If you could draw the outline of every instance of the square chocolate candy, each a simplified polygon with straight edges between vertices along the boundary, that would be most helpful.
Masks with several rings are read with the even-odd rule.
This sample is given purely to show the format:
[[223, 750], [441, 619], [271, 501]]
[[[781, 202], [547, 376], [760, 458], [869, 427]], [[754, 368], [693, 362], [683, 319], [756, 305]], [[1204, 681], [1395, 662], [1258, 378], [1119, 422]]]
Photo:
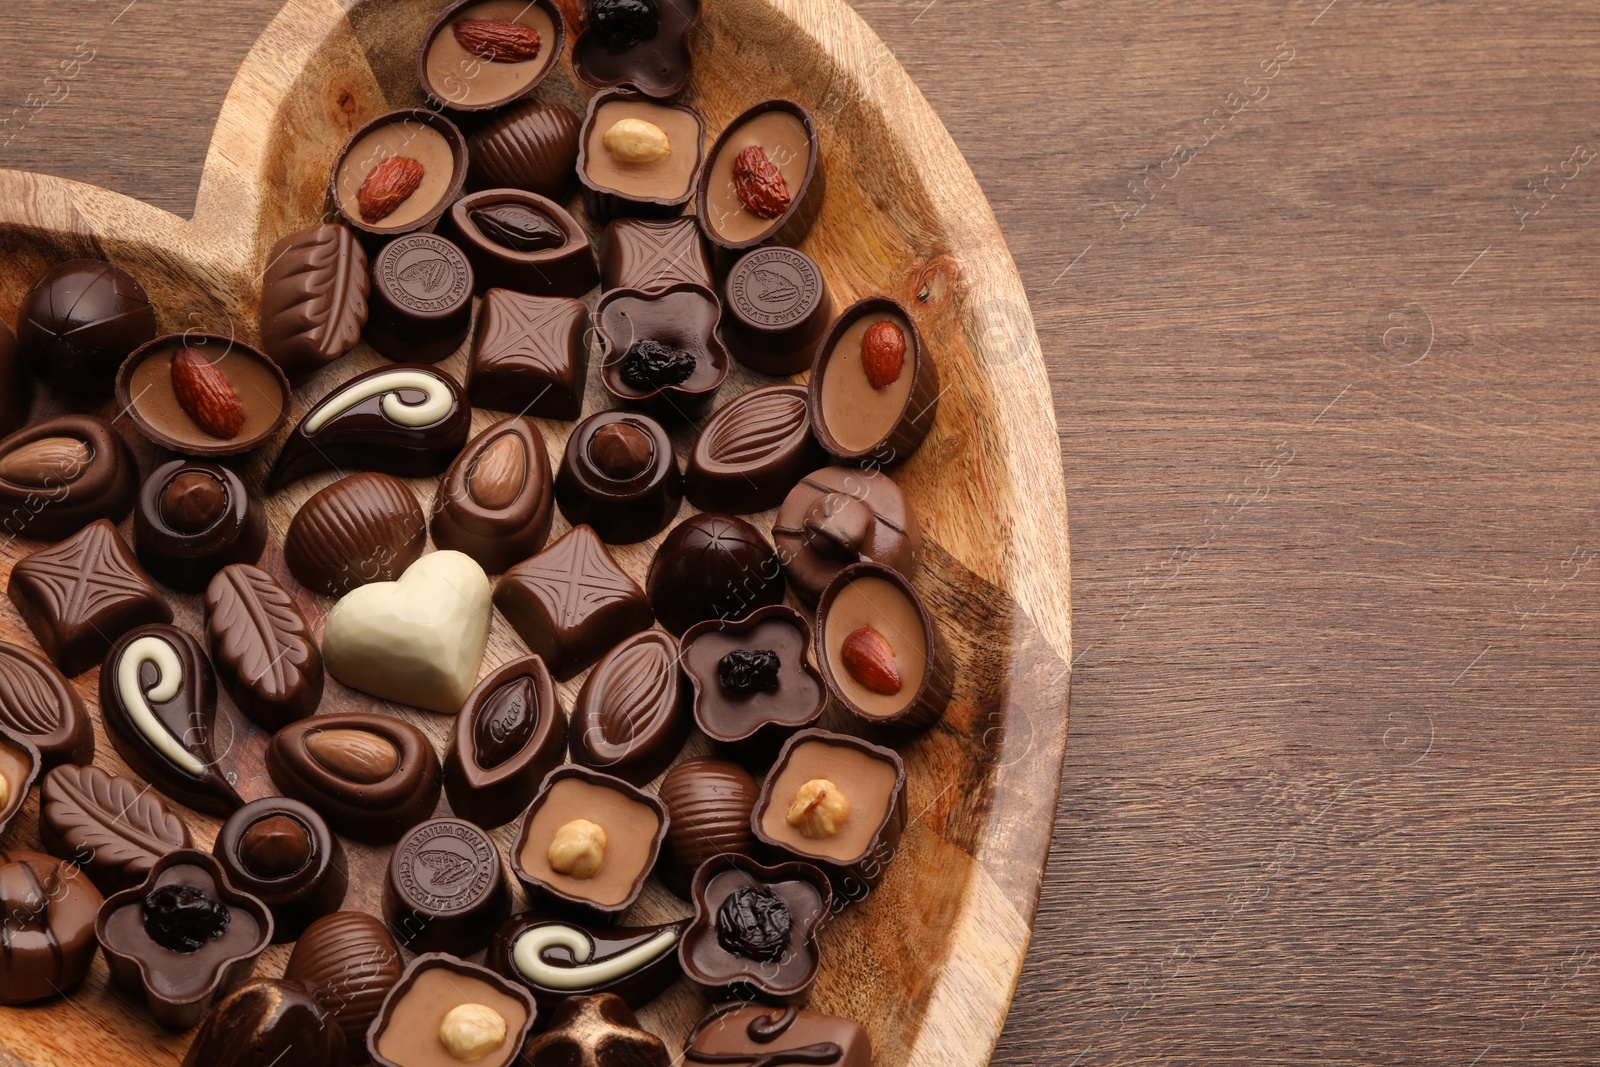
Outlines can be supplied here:
[[589, 319], [583, 302], [570, 298], [532, 296], [504, 289], [492, 289], [486, 292], [473, 342], [467, 389], [473, 407], [568, 421], [580, 415], [588, 361], [586, 335]]

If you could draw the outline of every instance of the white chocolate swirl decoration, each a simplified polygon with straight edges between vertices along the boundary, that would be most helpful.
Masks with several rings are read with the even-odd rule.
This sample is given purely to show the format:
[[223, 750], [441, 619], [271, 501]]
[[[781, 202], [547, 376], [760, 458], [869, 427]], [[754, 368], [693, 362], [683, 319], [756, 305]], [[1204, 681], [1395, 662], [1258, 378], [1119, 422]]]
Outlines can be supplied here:
[[[178, 695], [183, 683], [183, 667], [176, 650], [166, 641], [158, 637], [146, 636], [131, 642], [124, 651], [117, 665], [116, 685], [121, 701], [139, 732], [170, 763], [194, 777], [203, 777], [206, 768], [194, 754], [185, 749], [153, 712], [150, 702], [166, 703]], [[140, 668], [147, 663], [153, 664], [159, 673], [156, 683], [147, 693], [140, 687]]]
[[[620, 980], [652, 963], [672, 950], [679, 939], [676, 928], [666, 928], [642, 944], [590, 964], [594, 944], [583, 931], [566, 925], [553, 923], [532, 928], [519, 937], [513, 949], [513, 963], [526, 978], [540, 987], [562, 992], [585, 990]], [[558, 965], [547, 962], [542, 956], [546, 949], [564, 947], [571, 952], [575, 965]]]
[[[381, 403], [382, 414], [396, 425], [417, 429], [437, 423], [449, 415], [454, 403], [451, 392], [444, 382], [435, 375], [420, 370], [397, 370], [354, 383], [330, 396], [305, 420], [304, 431], [308, 436], [316, 434], [331, 420], [371, 397], [386, 393]], [[410, 404], [400, 398], [399, 391], [404, 389], [415, 390], [426, 394], [422, 403]]]

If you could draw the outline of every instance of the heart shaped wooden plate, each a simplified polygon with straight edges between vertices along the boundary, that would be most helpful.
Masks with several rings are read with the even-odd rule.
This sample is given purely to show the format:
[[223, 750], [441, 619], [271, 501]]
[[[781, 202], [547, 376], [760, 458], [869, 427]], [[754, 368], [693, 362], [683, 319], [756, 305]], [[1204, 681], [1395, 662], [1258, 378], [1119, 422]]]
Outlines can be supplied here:
[[[794, 97], [816, 116], [829, 175], [826, 206], [803, 248], [820, 263], [839, 307], [867, 294], [889, 294], [908, 306], [940, 367], [944, 388], [937, 424], [918, 454], [894, 472], [918, 511], [929, 543], [917, 586], [945, 627], [959, 684], [945, 722], [907, 747], [909, 826], [884, 882], [824, 931], [824, 967], [808, 1006], [861, 1020], [873, 1038], [878, 1066], [987, 1063], [1024, 958], [1052, 825], [1067, 724], [1071, 632], [1066, 511], [1050, 392], [1022, 287], [988, 204], [948, 134], [892, 55], [842, 0], [710, 0], [694, 42], [696, 73], [686, 99], [703, 113], [711, 135], [756, 99]], [[0, 170], [0, 313], [13, 323], [24, 292], [50, 264], [76, 256], [107, 257], [142, 279], [159, 311], [163, 333], [193, 328], [255, 340], [260, 272], [273, 242], [321, 217], [332, 157], [356, 126], [388, 108], [421, 104], [414, 49], [442, 0], [290, 0], [247, 57], [222, 107], [191, 222], [99, 188], [38, 175]], [[0, 1062], [39, 1065], [178, 1063], [190, 1036], [167, 1034], [109, 984], [100, 958], [72, 995], [30, 1008], [0, 1008]], [[261, 765], [267, 738], [223, 699], [218, 719], [223, 763], [246, 801], [275, 792]], [[706, 1004], [682, 982], [640, 1012], [643, 1023], [677, 1049]], [[378, 913], [386, 850], [350, 845], [351, 907]], [[293, 419], [341, 381], [384, 361], [364, 345], [298, 389]], [[312, 477], [268, 501], [269, 520], [280, 538], [300, 502], [334, 477]], [[685, 905], [652, 881], [629, 921], [654, 922], [684, 915]], [[523, 653], [514, 631], [497, 615], [482, 672]], [[582, 112], [582, 102], [566, 61], [538, 92]], [[6, 838], [8, 849], [39, 849], [36, 799]], [[381, 705], [330, 680], [323, 713]], [[422, 727], [445, 750], [449, 719], [381, 704]], [[0, 639], [35, 646], [9, 602], [0, 602]], [[642, 582], [656, 542], [617, 550], [620, 563]], [[171, 595], [180, 626], [201, 633], [199, 597]], [[16, 541], [0, 549], [0, 580], [39, 544]], [[259, 489], [276, 443], [247, 459], [242, 472]], [[276, 945], [261, 958], [257, 974], [280, 974], [290, 947]], [[768, 380], [736, 366], [722, 399]], [[129, 773], [97, 725], [98, 764]], [[197, 842], [209, 848], [218, 821], [188, 814]], [[569, 424], [543, 422], [552, 456], [559, 456]], [[318, 626], [330, 603], [302, 591], [299, 599]], [[274, 544], [262, 563], [297, 590]], [[592, 368], [584, 413], [607, 406]], [[37, 397], [34, 417], [70, 409], [56, 397]], [[147, 471], [154, 451], [121, 419]], [[94, 671], [75, 680], [87, 703], [95, 707]], [[426, 508], [437, 487], [429, 478], [413, 483]], [[441, 365], [464, 378], [465, 350]], [[694, 427], [676, 433], [681, 456], [692, 446]], [[503, 416], [475, 412], [474, 432]], [[581, 678], [560, 688], [569, 709]], [[561, 0], [575, 26], [578, 0]], [[509, 848], [516, 824], [496, 835]]]

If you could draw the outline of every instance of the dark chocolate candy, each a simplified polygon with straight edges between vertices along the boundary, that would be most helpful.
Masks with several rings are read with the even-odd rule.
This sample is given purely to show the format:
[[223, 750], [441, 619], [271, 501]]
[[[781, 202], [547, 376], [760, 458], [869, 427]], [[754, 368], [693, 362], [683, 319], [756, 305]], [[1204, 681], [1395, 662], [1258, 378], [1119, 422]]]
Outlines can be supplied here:
[[[120, 367], [114, 384], [118, 404], [141, 434], [156, 444], [179, 454], [200, 457], [230, 457], [258, 448], [277, 433], [286, 419], [291, 397], [289, 382], [278, 366], [259, 351], [230, 337], [192, 332], [158, 338], [137, 349]], [[204, 396], [205, 404], [196, 404], [194, 396]]]
[[32, 396], [32, 381], [17, 351], [15, 337], [9, 325], [0, 320], [0, 436], [6, 436], [21, 428], [26, 423]]
[[206, 630], [210, 651], [225, 690], [248, 717], [269, 732], [313, 714], [321, 702], [324, 686], [322, 654], [299, 607], [274, 576], [251, 565], [237, 564], [222, 569], [206, 589]]
[[820, 960], [817, 935], [829, 917], [832, 897], [826, 874], [807, 862], [784, 862], [768, 868], [740, 854], [724, 853], [709, 858], [697, 871], [690, 891], [696, 914], [680, 945], [680, 961], [685, 974], [711, 998], [726, 995], [791, 1003], [803, 1000], [816, 977]]
[[46, 849], [54, 855], [78, 864], [102, 891], [110, 894], [143, 882], [156, 860], [172, 851], [192, 847], [188, 825], [153, 792], [133, 779], [111, 775], [97, 767], [65, 764], [52, 769], [41, 786], [41, 835]]
[[[414, 959], [388, 994], [366, 1037], [366, 1049], [377, 1067], [441, 1067], [470, 1061], [483, 1067], [508, 1067], [518, 1061], [533, 1027], [537, 1005], [527, 990], [492, 971], [449, 954], [424, 954]], [[490, 1010], [505, 1027], [499, 1044], [468, 1042], [455, 1054], [445, 1043], [448, 1028], [444, 1025], [451, 1012], [470, 1004]], [[466, 1038], [467, 1034], [457, 1033], [451, 1040]]]
[[493, 932], [509, 913], [510, 898], [501, 869], [500, 853], [494, 839], [476, 825], [460, 819], [437, 818], [416, 825], [396, 843], [389, 864], [383, 902], [385, 920], [403, 946], [414, 952], [447, 951], [460, 957], [485, 948]]
[[348, 868], [342, 844], [317, 812], [305, 803], [284, 797], [267, 797], [242, 806], [225, 821], [211, 850], [235, 886], [265, 902], [274, 916], [274, 944], [296, 940], [311, 922], [341, 907], [348, 884]]
[[905, 495], [891, 477], [882, 471], [834, 466], [810, 473], [786, 496], [773, 527], [773, 537], [789, 583], [802, 600], [812, 605], [842, 568], [857, 562], [878, 562], [910, 577], [916, 570], [922, 541], [919, 523]]
[[469, 695], [456, 720], [453, 740], [443, 763], [444, 788], [453, 812], [459, 817], [489, 829], [509, 823], [525, 810], [546, 774], [562, 762], [566, 745], [566, 720], [547, 669], [539, 656], [530, 656], [504, 664], [481, 681]]
[[426, 523], [421, 507], [409, 486], [386, 474], [361, 473], [330, 484], [305, 502], [292, 520], [284, 542], [285, 561], [295, 578], [314, 591], [336, 598], [368, 583], [394, 581], [421, 556], [426, 546]]
[[267, 750], [266, 764], [270, 777], [285, 794], [313, 806], [338, 832], [364, 843], [385, 844], [398, 840], [407, 830], [433, 813], [440, 795], [440, 767], [430, 741], [415, 727], [391, 716], [359, 713], [317, 716], [292, 723], [275, 734]]
[[854, 1020], [797, 1009], [793, 1004], [782, 1009], [746, 1002], [733, 1002], [713, 1008], [696, 1026], [689, 1037], [685, 1055], [686, 1063], [727, 1065], [734, 1067], [775, 1067], [780, 1064], [805, 1064], [826, 1067], [872, 1067], [872, 1046], [866, 1030]]
[[[876, 469], [901, 463], [918, 449], [936, 420], [940, 388], [937, 367], [907, 311], [888, 297], [866, 297], [842, 311], [819, 344], [808, 385], [812, 430], [821, 446], [838, 461]], [[893, 377], [885, 385], [872, 381], [866, 372], [863, 351], [867, 332], [881, 323], [889, 323], [897, 333], [904, 351]]]
[[110, 396], [119, 365], [132, 352], [156, 336], [157, 323], [154, 309], [142, 285], [120, 267], [97, 260], [74, 260], [54, 266], [24, 295], [18, 315], [17, 343], [19, 356], [33, 374], [54, 388], [74, 395]]
[[[826, 705], [828, 695], [819, 672], [809, 659], [813, 631], [803, 616], [785, 605], [763, 606], [739, 621], [712, 620], [695, 624], [682, 638], [682, 667], [694, 690], [694, 711], [697, 725], [714, 742], [743, 754], [756, 753], [770, 756], [783, 738], [816, 722]], [[762, 652], [767, 673], [752, 672], [738, 660]]]
[[490, 289], [484, 297], [472, 349], [468, 379], [469, 395], [473, 406], [544, 418], [572, 420], [580, 414], [588, 365], [588, 310], [581, 301], [566, 298], [531, 296], [505, 289]]
[[450, 238], [460, 246], [473, 266], [476, 293], [481, 294], [492, 288], [507, 288], [531, 295], [574, 298], [584, 296], [599, 281], [593, 250], [584, 227], [554, 200], [513, 188], [495, 188], [471, 194], [454, 203], [446, 221]]
[[570, 998], [556, 1008], [545, 1031], [528, 1046], [525, 1058], [530, 1067], [671, 1067], [673, 1060], [660, 1038], [642, 1029], [637, 1018], [624, 1001], [613, 993]]
[[30, 790], [43, 772], [42, 758], [36, 746], [23, 735], [0, 728], [0, 837], [4, 836], [27, 802]]
[[713, 513], [694, 515], [673, 529], [661, 543], [652, 562], [646, 586], [653, 611], [668, 631], [680, 635], [693, 624], [709, 619], [740, 619], [758, 608], [783, 601], [784, 581], [777, 558], [761, 533], [744, 519]]
[[714, 287], [713, 273], [698, 226], [692, 216], [665, 219], [617, 218], [607, 225], [600, 244], [601, 284], [604, 289], [635, 289], [643, 291], [658, 291], [679, 283], [698, 284], [710, 289]]
[[269, 475], [269, 488], [278, 489], [302, 477], [329, 468], [378, 471], [405, 477], [418, 477], [441, 473], [465, 444], [470, 431], [471, 411], [459, 383], [449, 374], [424, 365], [402, 364], [377, 368], [343, 383], [311, 409], [292, 432]]
[[138, 487], [138, 471], [133, 455], [121, 437], [104, 421], [93, 416], [67, 415], [36, 422], [0, 441], [0, 535], [53, 540], [64, 538], [99, 518], [120, 522], [132, 509]]
[[154, 578], [182, 592], [201, 592], [219, 570], [230, 564], [253, 563], [260, 559], [268, 538], [264, 513], [237, 473], [221, 465], [200, 461], [175, 460], [158, 466], [144, 482], [134, 515], [134, 550], [140, 561]]
[[724, 288], [726, 310], [723, 337], [731, 354], [743, 364], [761, 373], [783, 377], [804, 372], [812, 365], [817, 345], [833, 314], [833, 304], [820, 270], [809, 256], [795, 248], [780, 246], [756, 249], [744, 255], [730, 270]]
[[552, 492], [549, 459], [541, 432], [530, 418], [510, 418], [492, 425], [468, 444], [446, 472], [435, 498], [431, 527], [437, 548], [460, 551], [472, 557], [489, 573], [501, 573], [541, 550], [546, 543], [553, 515]]
[[758, 796], [758, 787], [750, 772], [737, 764], [714, 758], [694, 758], [673, 766], [659, 785], [659, 795], [669, 811], [668, 833], [658, 866], [663, 881], [676, 895], [689, 900], [692, 877], [700, 865], [713, 856], [724, 853], [752, 854], [757, 844], [749, 820]]
[[[573, 47], [573, 71], [582, 82], [596, 89], [631, 83], [650, 96], [662, 98], [674, 96], [685, 87], [693, 70], [689, 39], [700, 18], [701, 0], [648, 0], [643, 5], [637, 0], [587, 0], [584, 25]], [[639, 8], [647, 9], [640, 18]]]
[[[381, 114], [358, 129], [342, 149], [329, 177], [329, 198], [342, 220], [358, 233], [370, 252], [379, 246], [383, 240], [429, 228], [459, 195], [465, 180], [468, 159], [466, 141], [456, 125], [440, 113], [424, 108], [408, 108]], [[387, 166], [392, 174], [397, 172], [391, 159], [411, 159], [410, 171], [420, 179], [403, 199], [383, 197], [383, 209], [370, 218], [364, 214], [360, 194], [377, 168]]]
[[45, 768], [64, 763], [87, 764], [92, 761], [95, 747], [92, 723], [77, 691], [54, 666], [34, 651], [21, 646], [0, 642], [0, 728], [24, 738], [37, 747]]
[[363, 912], [339, 911], [316, 920], [300, 936], [286, 965], [284, 979], [304, 985], [329, 1019], [344, 1033], [352, 1064], [367, 1061], [365, 1036], [387, 993], [397, 984], [402, 972], [399, 949], [389, 931], [377, 917]]
[[[710, 244], [714, 259], [725, 267], [750, 249], [770, 244], [797, 247], [809, 231], [821, 209], [825, 196], [825, 175], [815, 123], [806, 109], [792, 100], [774, 99], [756, 103], [728, 124], [712, 146], [701, 174], [696, 197], [697, 218]], [[763, 210], [753, 211], [742, 190], [748, 187], [742, 169], [751, 161], [752, 153], [783, 188], [781, 197], [755, 202]]]
[[20, 560], [12, 570], [7, 591], [47, 655], [70, 678], [99, 663], [118, 636], [143, 624], [171, 622], [172, 611], [109, 521], [96, 520], [65, 541]]
[[688, 736], [692, 720], [690, 690], [680, 675], [678, 642], [670, 635], [653, 628], [628, 639], [606, 654], [586, 680], [577, 699], [569, 726], [569, 746], [574, 761], [641, 786], [660, 774], [678, 754]]
[[679, 216], [693, 195], [703, 156], [704, 123], [698, 112], [684, 105], [662, 103], [630, 88], [612, 88], [596, 94], [589, 103], [579, 139], [578, 174], [587, 213], [595, 223], [606, 223], [617, 217], [672, 218]]
[[303, 377], [345, 354], [359, 342], [367, 319], [370, 282], [368, 258], [348, 227], [335, 223], [328, 223], [282, 237], [269, 252], [263, 279], [259, 322], [262, 350], [291, 378]]
[[[191, 849], [176, 850], [156, 861], [144, 883], [108, 897], [98, 911], [95, 931], [105, 952], [113, 983], [142, 1002], [160, 1026], [179, 1031], [193, 1028], [216, 1000], [248, 977], [272, 937], [273, 919], [265, 903], [231, 886], [218, 862], [209, 854]], [[173, 913], [174, 896], [187, 900], [187, 913], [200, 913], [215, 920], [196, 924], [189, 915]]]
[[362, 336], [379, 352], [397, 361], [434, 364], [455, 352], [467, 336], [471, 320], [472, 298], [477, 284], [473, 267], [462, 250], [450, 241], [431, 233], [414, 233], [386, 244], [373, 258], [369, 317]]
[[570, 433], [555, 484], [555, 497], [564, 516], [574, 525], [587, 524], [607, 543], [624, 544], [645, 540], [664, 529], [678, 514], [683, 496], [683, 480], [669, 435], [661, 425], [647, 415], [608, 410], [587, 418]]
[[650, 626], [653, 617], [641, 587], [619, 567], [593, 529], [581, 524], [537, 555], [509, 570], [495, 588], [494, 602], [533, 652], [544, 660], [557, 680], [565, 681], [594, 663], [605, 651], [624, 638]]
[[[615, 290], [603, 295], [593, 316], [600, 340], [603, 384], [619, 405], [642, 410], [664, 421], [679, 422], [695, 420], [709, 409], [728, 374], [728, 353], [715, 333], [721, 317], [721, 304], [711, 290], [692, 284], [679, 284], [654, 292]], [[687, 353], [695, 362], [689, 374], [671, 379], [635, 377], [641, 357], [640, 344], [651, 341]]]
[[658, 996], [680, 973], [676, 948], [688, 920], [659, 925], [635, 927], [592, 926], [530, 912], [511, 917], [497, 932], [486, 957], [485, 965], [525, 985], [533, 994], [543, 1014], [570, 998], [613, 992], [635, 1009]]
[[55, 996], [75, 986], [86, 975], [97, 948], [95, 920], [103, 900], [100, 893], [76, 866], [53, 857], [30, 851], [0, 852], [0, 906], [5, 916], [6, 950], [0, 957], [0, 1005], [19, 1005]]
[[519, 102], [496, 113], [494, 117], [468, 137], [471, 162], [467, 186], [472, 190], [519, 188], [558, 201], [564, 201], [575, 188], [580, 120], [570, 109], [552, 101], [538, 99]]
[[722, 407], [704, 427], [691, 454], [685, 474], [685, 493], [693, 505], [702, 510], [745, 515], [777, 506], [802, 478], [827, 460], [811, 433], [805, 385], [776, 385], [749, 391]]
[[[555, 69], [565, 47], [565, 27], [561, 12], [553, 0], [532, 0], [509, 7], [476, 0], [457, 0], [442, 10], [423, 37], [418, 56], [418, 78], [428, 95], [447, 109], [465, 112], [491, 111], [530, 93]], [[504, 27], [502, 33], [473, 42], [472, 24], [490, 20], [512, 24], [521, 30]], [[514, 51], [504, 43], [507, 31], [516, 35]]]
[[212, 1067], [223, 1064], [233, 1067], [342, 1067], [348, 1062], [345, 1035], [339, 1028], [326, 1025], [320, 1005], [301, 984], [282, 980], [257, 978], [250, 980], [219, 1000], [204, 1018], [183, 1062], [183, 1067]]
[[99, 691], [103, 724], [114, 747], [134, 771], [164, 793], [198, 811], [225, 816], [244, 803], [218, 765], [212, 738], [216, 720], [216, 687], [212, 668], [198, 640], [174, 626], [158, 624], [140, 627], [123, 635], [110, 649], [101, 670]]

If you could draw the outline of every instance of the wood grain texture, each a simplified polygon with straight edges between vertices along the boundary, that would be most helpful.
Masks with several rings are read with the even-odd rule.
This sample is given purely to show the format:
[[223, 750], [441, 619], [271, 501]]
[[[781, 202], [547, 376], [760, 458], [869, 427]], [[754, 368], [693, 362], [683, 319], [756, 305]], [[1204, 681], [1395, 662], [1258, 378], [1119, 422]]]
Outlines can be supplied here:
[[[815, 0], [721, 0], [695, 38], [700, 62], [690, 98], [715, 130], [760, 96], [790, 95], [813, 108], [831, 178], [826, 209], [804, 246], [820, 262], [840, 305], [872, 292], [892, 294], [910, 307], [947, 384], [936, 427], [918, 454], [894, 472], [922, 517], [928, 552], [916, 582], [945, 628], [957, 670], [957, 694], [942, 725], [907, 746], [909, 824], [887, 879], [825, 931], [824, 953], [851, 963], [824, 971], [810, 1003], [864, 1021], [883, 1064], [986, 1062], [1000, 1030], [1030, 931], [1065, 738], [1070, 632], [1065, 514], [1044, 375], [1020, 283], [979, 188], [917, 90], [847, 6]], [[219, 108], [188, 220], [116, 191], [15, 170], [0, 171], [0, 313], [14, 319], [18, 300], [45, 263], [72, 254], [102, 254], [130, 268], [147, 284], [165, 329], [202, 328], [253, 339], [261, 265], [275, 240], [321, 215], [328, 167], [349, 132], [385, 108], [420, 102], [412, 64], [422, 29], [439, 8], [436, 0], [291, 0], [262, 29]], [[158, 1033], [128, 1001], [109, 992], [99, 965], [81, 992], [62, 1002], [6, 1013], [2, 1044], [27, 1063], [172, 1063], [187, 1039]], [[272, 792], [260, 761], [266, 738], [223, 701], [217, 745], [246, 800]], [[677, 1044], [707, 1005], [683, 983], [640, 1013], [646, 1024]], [[352, 907], [376, 910], [386, 850], [350, 845]], [[297, 391], [296, 417], [343, 379], [383, 361], [363, 346]], [[334, 476], [321, 475], [267, 500], [268, 519], [281, 534], [297, 505]], [[629, 918], [654, 922], [682, 915], [683, 905], [653, 886]], [[484, 671], [523, 652], [509, 626], [496, 617]], [[324, 713], [370, 708], [377, 702], [330, 682]], [[622, 565], [642, 580], [655, 542], [617, 550]], [[392, 708], [416, 722], [443, 747], [451, 731], [445, 718]], [[181, 625], [198, 633], [199, 597], [172, 597]], [[582, 103], [565, 72], [540, 90], [576, 108]], [[994, 338], [992, 308], [1004, 307], [1023, 347]], [[272, 446], [243, 462], [244, 476], [259, 486]], [[297, 599], [317, 628], [329, 603], [301, 590]], [[0, 608], [0, 637], [28, 641], [12, 612]], [[294, 587], [275, 544], [261, 565]], [[277, 946], [262, 958], [261, 973], [278, 973], [288, 950]], [[544, 424], [549, 450], [558, 455], [568, 426]], [[0, 573], [35, 545], [0, 547]], [[725, 395], [756, 385], [758, 376], [737, 369]], [[216, 820], [192, 819], [202, 845], [215, 836]], [[32, 843], [37, 828], [20, 822], [12, 844]], [[437, 487], [427, 478], [413, 483], [424, 505]], [[590, 382], [587, 410], [604, 406], [597, 381]], [[461, 376], [465, 349], [441, 365]], [[583, 679], [561, 686], [568, 707]], [[107, 744], [98, 762], [121, 767]], [[477, 412], [478, 430], [502, 416]], [[61, 406], [45, 395], [39, 413]], [[676, 435], [687, 449], [693, 428]]]

